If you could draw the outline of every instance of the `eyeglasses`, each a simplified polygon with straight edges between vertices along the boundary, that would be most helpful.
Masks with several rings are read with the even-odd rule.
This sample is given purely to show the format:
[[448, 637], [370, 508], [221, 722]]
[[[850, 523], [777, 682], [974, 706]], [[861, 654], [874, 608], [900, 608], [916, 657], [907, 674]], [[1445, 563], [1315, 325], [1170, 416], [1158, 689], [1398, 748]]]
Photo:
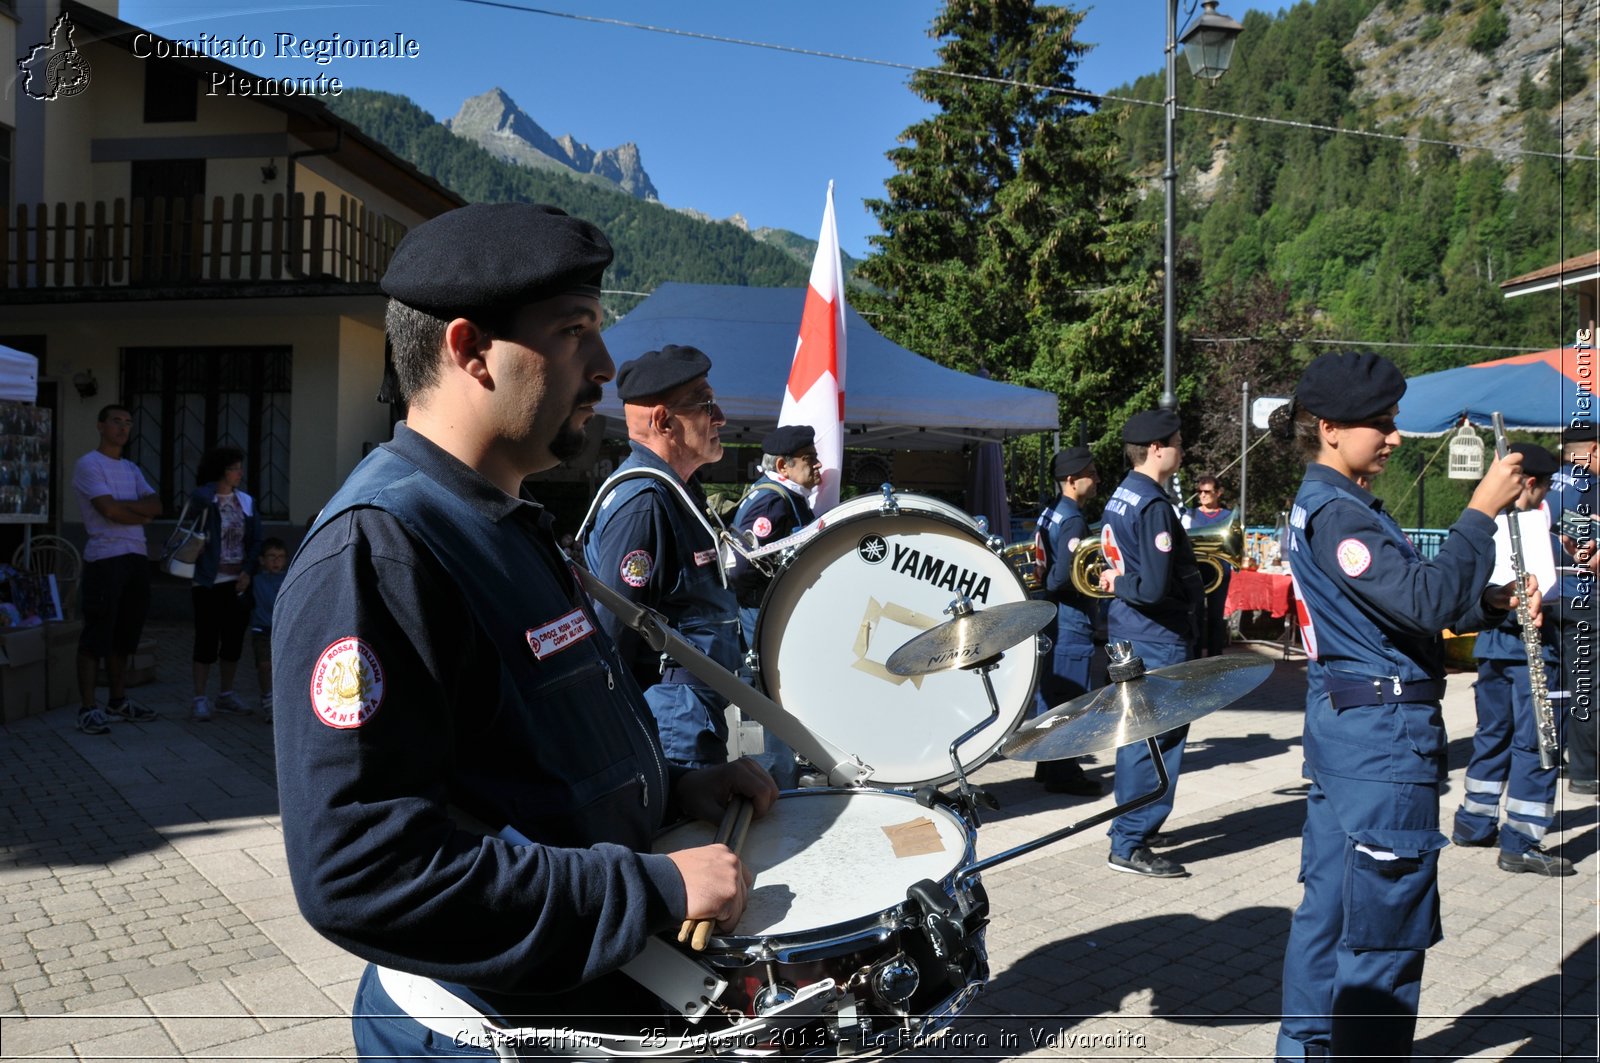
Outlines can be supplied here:
[[714, 416], [721, 413], [721, 408], [715, 399], [706, 399], [696, 403], [674, 404], [669, 408], [681, 410], [701, 410], [709, 416]]
[[1217, 493], [1216, 489], [1212, 488], [1201, 487], [1196, 489], [1198, 494], [1215, 494]]
[[810, 465], [815, 466], [820, 464], [820, 456], [815, 452], [799, 453], [792, 456], [787, 460], [794, 461], [803, 461]]

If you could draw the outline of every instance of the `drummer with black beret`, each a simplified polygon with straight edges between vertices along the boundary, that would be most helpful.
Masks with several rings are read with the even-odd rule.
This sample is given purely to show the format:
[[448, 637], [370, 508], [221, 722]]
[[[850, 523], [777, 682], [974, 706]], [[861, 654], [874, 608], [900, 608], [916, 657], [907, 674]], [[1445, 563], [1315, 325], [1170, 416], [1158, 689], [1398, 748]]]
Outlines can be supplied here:
[[1426, 949], [1441, 939], [1437, 865], [1446, 840], [1439, 830], [1439, 795], [1447, 767], [1440, 699], [1444, 691], [1443, 629], [1471, 632], [1502, 620], [1511, 601], [1512, 585], [1488, 586], [1494, 563], [1494, 517], [1520, 493], [1523, 455], [1513, 452], [1493, 463], [1433, 560], [1424, 560], [1367, 484], [1382, 473], [1401, 440], [1395, 420], [1407, 384], [1396, 366], [1377, 354], [1348, 352], [1321, 355], [1306, 368], [1291, 404], [1275, 418], [1275, 433], [1295, 442], [1308, 467], [1291, 511], [1287, 557], [1294, 579], [1303, 639], [1309, 658], [1304, 746], [1309, 793], [1300, 862], [1304, 897], [1292, 920], [1284, 968], [1282, 1019], [1277, 1058], [1410, 1057]]
[[[723, 457], [719, 431], [725, 420], [709, 381], [712, 359], [694, 346], [667, 345], [624, 363], [618, 375], [618, 393], [623, 402], [631, 453], [597, 493], [598, 510], [584, 545], [587, 567], [625, 598], [658, 611], [686, 639], [729, 671], [738, 670], [742, 658], [736, 599], [727, 584], [715, 536], [703, 515], [706, 503], [696, 472]], [[640, 634], [622, 625], [614, 613], [600, 609], [601, 624], [614, 639], [654, 713], [668, 759], [678, 765], [701, 768], [728, 760], [726, 700], [672, 659], [652, 649]]]
[[717, 820], [730, 792], [746, 793], [762, 811], [777, 797], [771, 779], [750, 760], [695, 773], [668, 768], [644, 704], [556, 544], [550, 516], [522, 488], [525, 478], [578, 453], [613, 363], [600, 334], [599, 280], [613, 252], [599, 228], [552, 207], [501, 204], [464, 207], [413, 227], [398, 248], [381, 286], [390, 295], [386, 327], [408, 420], [360, 462], [310, 527], [276, 599], [273, 652], [278, 789], [289, 874], [305, 921], [342, 948], [368, 961], [350, 1010], [360, 1058], [498, 1057], [485, 1023], [566, 1026], [590, 1015], [660, 1015], [660, 1003], [620, 971], [655, 936], [691, 917], [721, 918], [730, 930], [745, 904], [745, 871], [723, 845], [654, 856], [652, 837], [679, 812]]

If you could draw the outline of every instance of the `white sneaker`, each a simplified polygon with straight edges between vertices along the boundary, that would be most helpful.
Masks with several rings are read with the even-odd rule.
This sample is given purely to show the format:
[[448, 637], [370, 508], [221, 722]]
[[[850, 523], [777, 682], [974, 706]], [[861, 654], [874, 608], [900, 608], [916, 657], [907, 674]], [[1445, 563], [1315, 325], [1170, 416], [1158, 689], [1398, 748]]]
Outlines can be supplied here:
[[194, 699], [193, 704], [192, 719], [197, 722], [209, 722], [212, 718], [212, 711], [206, 698], [202, 696]]

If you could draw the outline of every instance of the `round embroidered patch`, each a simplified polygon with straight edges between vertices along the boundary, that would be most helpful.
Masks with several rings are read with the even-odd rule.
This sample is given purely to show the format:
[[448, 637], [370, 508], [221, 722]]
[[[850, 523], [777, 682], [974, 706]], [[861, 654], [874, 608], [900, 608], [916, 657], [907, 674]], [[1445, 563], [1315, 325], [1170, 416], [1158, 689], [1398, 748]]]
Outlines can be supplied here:
[[1164, 553], [1169, 553], [1172, 549], [1172, 538], [1169, 532], [1163, 531], [1158, 533], [1154, 540], [1154, 545], [1157, 550]]
[[361, 726], [373, 716], [381, 705], [385, 693], [384, 671], [375, 652], [365, 641], [355, 637], [345, 637], [332, 642], [314, 663], [310, 686], [310, 698], [314, 711], [321, 722], [336, 729], [349, 729]]
[[752, 523], [752, 530], [757, 538], [764, 538], [771, 534], [772, 530], [772, 523], [766, 516], [760, 516]]
[[1360, 539], [1348, 538], [1341, 541], [1336, 548], [1336, 555], [1342, 571], [1349, 577], [1354, 578], [1363, 574], [1370, 566], [1372, 558], [1369, 548]]
[[643, 588], [648, 581], [653, 570], [653, 557], [648, 551], [641, 549], [627, 554], [621, 561], [620, 576], [627, 585], [636, 588]]

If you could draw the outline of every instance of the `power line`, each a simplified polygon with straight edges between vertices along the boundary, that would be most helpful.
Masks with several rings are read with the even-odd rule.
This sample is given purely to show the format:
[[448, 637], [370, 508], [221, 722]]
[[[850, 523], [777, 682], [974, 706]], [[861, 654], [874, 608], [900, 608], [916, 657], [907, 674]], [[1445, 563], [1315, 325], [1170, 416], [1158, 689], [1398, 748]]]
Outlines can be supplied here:
[[[707, 33], [617, 19], [552, 10], [498, 0], [456, 0], [462, 3], [699, 40], [892, 69], [1027, 89], [1034, 92], [1149, 107], [1163, 107], [1164, 102], [1040, 84], [993, 76], [956, 72], [945, 69]], [[1253, 115], [1177, 104], [1178, 111], [1326, 133], [1487, 152], [1496, 157], [1503, 155], [1550, 158], [1578, 162], [1600, 162], [1600, 157], [1570, 153], [1537, 151], [1344, 127], [1259, 115]]]

